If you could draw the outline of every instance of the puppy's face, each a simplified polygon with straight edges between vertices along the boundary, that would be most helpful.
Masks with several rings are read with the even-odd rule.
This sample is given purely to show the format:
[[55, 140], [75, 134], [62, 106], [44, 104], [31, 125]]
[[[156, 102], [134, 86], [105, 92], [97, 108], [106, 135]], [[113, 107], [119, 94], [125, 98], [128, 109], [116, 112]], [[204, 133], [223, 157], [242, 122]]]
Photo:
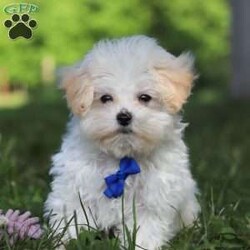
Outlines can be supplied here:
[[166, 126], [170, 125], [172, 119], [164, 110], [161, 96], [158, 89], [155, 86], [155, 82], [152, 76], [149, 72], [140, 72], [132, 74], [130, 77], [123, 75], [115, 75], [110, 72], [105, 76], [101, 76], [92, 80], [94, 91], [93, 101], [88, 111], [82, 120], [82, 127], [85, 133], [92, 139], [98, 143], [102, 150], [117, 156], [132, 155], [138, 153], [147, 153], [153, 149], [160, 141], [164, 136]]
[[[70, 72], [64, 79], [63, 86], [65, 89], [68, 103], [74, 114], [81, 118], [81, 126], [83, 133], [96, 143], [102, 151], [114, 155], [118, 157], [140, 155], [147, 155], [165, 140], [168, 136], [169, 131], [173, 131], [173, 116], [179, 110], [189, 94], [192, 81], [194, 77], [191, 70], [190, 57], [186, 55], [176, 58], [163, 50], [151, 39], [144, 37], [136, 37], [136, 42], [130, 40], [133, 38], [127, 38], [127, 43], [123, 40], [119, 40], [115, 43], [107, 42], [100, 44], [88, 55], [83, 64], [70, 70]], [[143, 45], [146, 44], [149, 51], [143, 51]], [[121, 47], [127, 45], [127, 52]]]

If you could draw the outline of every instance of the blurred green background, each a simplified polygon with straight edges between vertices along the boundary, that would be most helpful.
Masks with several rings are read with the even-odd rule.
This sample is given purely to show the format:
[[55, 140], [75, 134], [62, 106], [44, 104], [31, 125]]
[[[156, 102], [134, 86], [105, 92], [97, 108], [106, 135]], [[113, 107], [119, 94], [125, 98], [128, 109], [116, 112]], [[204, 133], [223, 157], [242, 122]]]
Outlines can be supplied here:
[[[69, 1], [64, 0], [39, 1], [35, 0], [30, 3], [36, 3], [41, 10], [31, 16], [37, 20], [38, 26], [34, 33], [33, 39], [29, 41], [19, 38], [15, 41], [10, 40], [7, 35], [7, 29], [1, 24], [0, 31], [1, 36], [0, 45], [1, 56], [0, 61], [0, 69], [5, 72], [6, 76], [11, 85], [34, 86], [40, 84], [44, 80], [50, 81], [51, 77], [42, 76], [42, 67], [46, 64], [50, 67], [47, 71], [63, 64], [69, 64], [81, 59], [97, 40], [104, 38], [112, 38], [137, 34], [144, 34], [155, 37], [159, 40], [160, 44], [176, 55], [184, 51], [190, 50], [196, 55], [197, 69], [201, 73], [200, 77], [215, 85], [225, 85], [228, 79], [229, 35], [229, 27], [230, 23], [228, 2], [224, 0], [212, 0], [208, 1], [198, 0], [183, 1], [183, 0], [168, 1], [154, 0], [128, 0], [124, 1], [82, 0]], [[0, 11], [0, 21], [12, 16]], [[8, 0], [1, 0], [1, 9], [7, 4], [12, 2]], [[205, 85], [205, 81], [200, 81], [199, 86]]]
[[[43, 203], [49, 190], [50, 179], [48, 175], [51, 155], [58, 151], [69, 113], [63, 95], [56, 89], [55, 72], [60, 66], [71, 64], [82, 59], [84, 55], [99, 39], [114, 38], [136, 34], [144, 34], [157, 38], [160, 44], [176, 56], [183, 51], [190, 51], [196, 56], [196, 68], [200, 76], [196, 83], [190, 100], [185, 107], [184, 121], [191, 123], [186, 131], [185, 139], [190, 149], [192, 171], [201, 191], [201, 202], [203, 209], [201, 228], [191, 233], [183, 233], [173, 243], [174, 249], [248, 249], [250, 236], [250, 216], [249, 212], [250, 202], [249, 194], [250, 188], [249, 163], [250, 135], [250, 100], [232, 100], [229, 89], [231, 79], [230, 60], [230, 35], [231, 12], [228, 0], [177, 0], [173, 1], [151, 0], [105, 0], [61, 0], [39, 1], [35, 0], [31, 2], [38, 5], [41, 11], [30, 15], [38, 22], [38, 27], [34, 30], [32, 39], [28, 40], [21, 38], [9, 40], [7, 28], [0, 24], [0, 200], [0, 208], [5, 210], [10, 207], [30, 210], [34, 213], [42, 216]], [[12, 16], [0, 11], [0, 23]], [[1, 0], [0, 9], [12, 1]], [[230, 232], [231, 238], [225, 236], [225, 230]]]

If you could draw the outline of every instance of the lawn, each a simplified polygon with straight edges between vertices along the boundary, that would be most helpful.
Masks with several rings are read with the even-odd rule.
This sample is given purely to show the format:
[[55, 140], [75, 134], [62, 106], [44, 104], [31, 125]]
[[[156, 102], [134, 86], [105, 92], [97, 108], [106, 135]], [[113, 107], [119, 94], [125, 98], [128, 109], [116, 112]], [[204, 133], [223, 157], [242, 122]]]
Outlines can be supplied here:
[[[192, 228], [182, 230], [169, 245], [169, 249], [243, 249], [250, 249], [250, 172], [249, 168], [250, 156], [250, 141], [249, 137], [250, 131], [250, 101], [232, 101], [225, 97], [210, 95], [204, 90], [196, 91], [185, 108], [184, 121], [191, 123], [186, 130], [185, 139], [190, 149], [193, 175], [197, 181], [201, 192], [200, 201], [203, 209], [198, 223]], [[69, 112], [60, 92], [50, 87], [30, 91], [26, 104], [12, 105], [10, 109], [4, 100], [4, 105], [0, 106], [0, 209], [6, 210], [12, 208], [23, 210], [30, 210], [33, 214], [42, 218], [43, 210], [43, 203], [49, 190], [50, 179], [48, 175], [51, 155], [58, 150]], [[104, 238], [98, 233], [82, 232], [77, 241], [72, 241], [67, 249], [118, 249], [115, 239]], [[42, 240], [21, 242], [11, 247], [3, 239], [0, 245], [0, 249], [53, 249], [56, 240], [53, 236], [46, 237], [47, 231]], [[129, 249], [133, 249], [132, 244]]]

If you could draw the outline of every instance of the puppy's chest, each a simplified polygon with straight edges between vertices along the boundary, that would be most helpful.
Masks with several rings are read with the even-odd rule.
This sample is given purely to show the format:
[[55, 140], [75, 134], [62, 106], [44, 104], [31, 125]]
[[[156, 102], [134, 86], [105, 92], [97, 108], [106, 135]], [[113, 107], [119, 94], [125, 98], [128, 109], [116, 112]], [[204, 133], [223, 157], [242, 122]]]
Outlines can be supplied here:
[[[164, 199], [170, 200], [172, 195], [175, 195], [178, 185], [175, 185], [181, 181], [180, 176], [171, 174], [158, 168], [153, 163], [138, 161], [141, 171], [140, 173], [128, 176], [125, 181], [124, 190], [125, 214], [128, 215], [132, 213], [134, 197], [137, 209], [147, 207], [152, 208], [157, 207], [163, 203]], [[83, 167], [84, 179], [81, 179], [80, 186], [81, 193], [85, 203], [95, 211], [95, 216], [101, 220], [100, 218], [105, 218], [106, 211], [109, 211], [110, 216], [116, 220], [119, 218], [122, 207], [122, 201], [121, 197], [116, 198], [109, 198], [105, 196], [104, 192], [107, 187], [105, 181], [105, 177], [109, 176], [115, 173], [119, 170], [119, 161], [101, 159]], [[108, 224], [107, 220], [104, 224]]]
[[[104, 191], [107, 187], [107, 184], [105, 182], [105, 178], [109, 176], [117, 174], [120, 169], [119, 166], [119, 161], [111, 159], [105, 159], [101, 158], [92, 162], [93, 163], [86, 166], [82, 169], [83, 173], [80, 175], [84, 178], [81, 178], [80, 183], [82, 191], [88, 192], [88, 196], [92, 196], [92, 199], [101, 198], [109, 199], [104, 195]], [[127, 194], [135, 194], [135, 192], [139, 194], [143, 189], [146, 177], [146, 170], [142, 163], [138, 162], [139, 166], [140, 166], [141, 172], [136, 174], [129, 174], [125, 180], [124, 185], [124, 192]]]
[[[177, 186], [176, 183], [180, 183], [180, 176], [176, 175], [174, 176], [162, 169], [154, 163], [149, 161], [137, 160], [140, 167], [140, 173], [130, 175], [126, 178], [124, 186], [124, 194], [125, 200], [132, 208], [132, 202], [135, 196], [136, 204], [140, 205], [145, 206], [153, 200], [157, 199], [159, 193], [165, 196], [166, 194], [175, 190]], [[104, 192], [107, 187], [105, 181], [105, 177], [109, 176], [116, 173], [119, 169], [119, 161], [112, 160], [106, 159], [100, 159], [94, 163], [94, 166], [89, 166], [88, 168], [87, 181], [84, 185], [83, 191], [88, 192], [88, 197], [91, 201], [96, 200], [97, 204], [114, 207], [120, 206], [120, 199], [108, 198], [105, 196]], [[157, 197], [154, 196], [157, 194]]]

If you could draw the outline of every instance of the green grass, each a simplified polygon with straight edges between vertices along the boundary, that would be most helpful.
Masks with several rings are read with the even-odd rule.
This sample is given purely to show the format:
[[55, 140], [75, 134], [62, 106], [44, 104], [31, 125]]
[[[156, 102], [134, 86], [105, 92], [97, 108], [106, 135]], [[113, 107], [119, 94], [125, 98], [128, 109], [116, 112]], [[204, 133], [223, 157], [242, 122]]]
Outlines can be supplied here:
[[[200, 219], [192, 228], [184, 229], [170, 242], [168, 247], [172, 250], [199, 249], [250, 249], [250, 172], [249, 168], [250, 156], [249, 152], [250, 146], [249, 136], [250, 132], [250, 102], [231, 101], [219, 94], [218, 98], [214, 98], [209, 90], [207, 95], [204, 91], [195, 93], [185, 108], [184, 120], [190, 123], [186, 131], [185, 139], [190, 149], [193, 174], [198, 183], [201, 193], [200, 201], [202, 208]], [[50, 87], [29, 92], [28, 103], [22, 106], [10, 109], [0, 105], [0, 208], [4, 210], [11, 208], [31, 211], [35, 215], [42, 217], [43, 203], [49, 190], [49, 181], [48, 172], [50, 164], [50, 156], [58, 150], [68, 116], [68, 110], [60, 92]], [[70, 242], [67, 249], [98, 249], [119, 249], [116, 239], [109, 239], [100, 232], [84, 232], [79, 233], [78, 239]], [[4, 240], [0, 245], [0, 249], [53, 249], [59, 239], [57, 235], [49, 234], [49, 228], [42, 239], [37, 241], [28, 240], [23, 242], [19, 242], [15, 247], [10, 247]], [[133, 250], [132, 244], [129, 249]]]

